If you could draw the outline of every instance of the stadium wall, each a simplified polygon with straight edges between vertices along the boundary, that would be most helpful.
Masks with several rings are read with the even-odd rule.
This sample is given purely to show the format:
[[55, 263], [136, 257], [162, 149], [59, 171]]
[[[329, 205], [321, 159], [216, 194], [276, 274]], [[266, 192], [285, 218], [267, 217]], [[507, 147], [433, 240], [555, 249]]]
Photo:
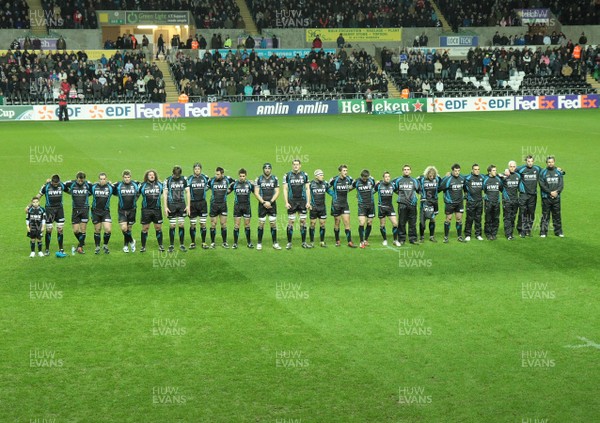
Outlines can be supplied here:
[[[327, 101], [259, 102], [249, 102], [231, 103], [227, 102], [207, 103], [121, 104], [68, 105], [70, 120], [148, 119], [155, 125], [166, 125], [175, 124], [180, 118], [217, 118], [263, 116], [324, 115], [349, 114], [365, 114], [367, 110], [365, 100], [331, 100]], [[373, 114], [390, 114], [467, 112], [580, 109], [597, 109], [600, 105], [600, 95], [596, 94], [578, 95], [496, 97], [399, 99], [378, 99], [373, 101]], [[0, 106], [0, 121], [57, 121], [58, 105], [29, 105], [27, 106]]]
[[[82, 49], [86, 50], [101, 49], [103, 48], [102, 32], [96, 29], [92, 30], [76, 29], [61, 29], [51, 32], [53, 33], [46, 38], [57, 38], [61, 35], [63, 36], [67, 44], [67, 50], [74, 50], [76, 51]], [[33, 39], [30, 30], [0, 30], [0, 50], [4, 50], [10, 48], [11, 42], [15, 39], [24, 38], [28, 36]]]
[[[453, 35], [451, 34], [442, 34], [440, 28], [402, 28], [401, 42], [393, 41], [366, 41], [350, 42], [353, 48], [364, 48], [370, 54], [375, 54], [376, 48], [386, 47], [390, 48], [407, 47], [412, 47], [414, 38], [425, 32], [429, 39], [428, 47], [436, 48], [440, 46], [440, 35]], [[67, 42], [67, 50], [89, 49], [103, 49], [102, 29], [86, 30], [63, 29], [53, 32], [54, 36], [62, 35]], [[280, 47], [288, 49], [311, 48], [311, 42], [306, 40], [306, 29], [299, 29], [268, 28], [263, 30], [263, 34], [270, 36], [275, 33], [280, 41]], [[479, 46], [490, 46], [492, 38], [496, 31], [509, 35], [522, 34], [527, 27], [470, 27], [469, 32], [479, 36]], [[569, 39], [576, 43], [584, 31], [590, 44], [600, 44], [600, 25], [592, 26], [568, 26], [562, 25], [562, 30]], [[20, 30], [6, 29], [0, 31], [0, 50], [8, 49], [12, 40], [32, 35], [29, 30]], [[212, 29], [198, 32], [210, 37], [214, 32], [226, 33], [234, 37], [243, 35], [243, 31], [237, 30]], [[323, 47], [328, 48], [336, 48], [335, 42], [324, 42]], [[344, 33], [343, 28], [338, 31]]]

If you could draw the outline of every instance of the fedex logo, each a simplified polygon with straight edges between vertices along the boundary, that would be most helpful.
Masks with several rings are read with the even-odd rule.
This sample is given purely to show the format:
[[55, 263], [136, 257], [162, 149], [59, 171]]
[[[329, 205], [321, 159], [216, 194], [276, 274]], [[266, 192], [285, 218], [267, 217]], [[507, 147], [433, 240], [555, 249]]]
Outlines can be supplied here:
[[581, 108], [580, 100], [578, 95], [567, 95], [563, 96], [558, 96], [558, 108], [561, 109], [577, 109]]
[[158, 118], [162, 117], [161, 104], [137, 104], [135, 110], [135, 118]]
[[581, 104], [581, 108], [587, 109], [588, 108], [598, 108], [599, 106], [599, 101], [600, 96], [596, 94], [589, 94], [585, 95], [581, 95], [580, 98]]
[[195, 117], [225, 117], [230, 116], [230, 105], [227, 103], [187, 103], [183, 104], [177, 103], [167, 103], [163, 104], [142, 104], [136, 105], [135, 118], [172, 118]]
[[230, 115], [230, 109], [228, 104], [222, 103], [186, 103], [184, 106], [184, 113], [183, 117], [226, 117]]
[[163, 116], [161, 117], [170, 118], [178, 118], [183, 117], [184, 105], [185, 104], [175, 103], [166, 103], [162, 105], [163, 111]]
[[538, 110], [539, 107], [537, 97], [533, 96], [526, 96], [524, 97], [516, 97], [515, 100], [515, 109], [518, 110]]
[[553, 110], [559, 108], [557, 104], [557, 96], [540, 96], [538, 102], [539, 100], [539, 109], [542, 110]]

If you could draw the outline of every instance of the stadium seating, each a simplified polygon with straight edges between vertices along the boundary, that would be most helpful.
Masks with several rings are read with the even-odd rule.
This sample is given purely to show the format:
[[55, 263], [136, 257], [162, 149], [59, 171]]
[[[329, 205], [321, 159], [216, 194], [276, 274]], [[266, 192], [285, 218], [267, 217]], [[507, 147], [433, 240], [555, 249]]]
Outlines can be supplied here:
[[10, 2], [4, 2], [0, 10], [0, 29], [30, 29], [29, 8], [26, 0], [17, 0]]
[[[529, 49], [532, 58], [529, 65], [524, 61], [525, 49], [522, 54], [518, 50], [495, 48], [471, 50], [465, 60], [451, 60], [446, 56], [437, 52], [408, 49], [395, 53], [396, 58], [391, 60], [392, 64], [388, 71], [389, 76], [399, 90], [408, 88], [414, 97], [425, 97], [429, 95], [444, 97], [531, 95], [585, 94], [596, 92], [585, 80], [585, 62], [574, 62], [564, 48], [554, 47], [543, 51], [539, 48], [535, 50]], [[443, 70], [439, 73], [435, 73], [426, 65], [439, 60], [443, 65]], [[406, 59], [409, 66], [406, 73], [398, 62], [400, 56]], [[443, 85], [443, 92], [435, 92], [435, 83], [441, 79]], [[540, 64], [543, 56], [548, 56], [549, 66]], [[423, 90], [423, 83], [428, 80], [431, 91]], [[487, 66], [483, 65], [485, 56], [491, 59]], [[590, 49], [590, 55], [595, 57], [596, 52]]]
[[79, 28], [92, 29], [96, 28], [96, 10], [189, 10], [194, 18], [197, 28], [239, 28], [242, 22], [239, 8], [234, 0], [229, 0], [217, 2], [191, 2], [187, 1], [145, 0], [140, 1], [130, 0], [124, 0], [116, 3], [108, 0], [95, 0], [86, 4], [80, 1], [74, 3], [67, 0], [43, 0], [42, 4], [46, 14], [49, 18], [47, 24], [50, 28]]
[[365, 28], [398, 27], [434, 27], [438, 25], [438, 18], [428, 0], [415, 0], [399, 2], [388, 0], [377, 2], [362, 0], [342, 4], [338, 2], [323, 2], [316, 0], [308, 0], [301, 2], [297, 2], [290, 0], [247, 0], [249, 7], [252, 12], [258, 28], [352, 28], [356, 27]]
[[219, 99], [231, 101], [282, 100], [298, 99], [315, 100], [321, 99], [362, 98], [367, 88], [371, 88], [380, 97], [387, 97], [387, 79], [379, 71], [371, 56], [363, 51], [352, 51], [345, 60], [340, 53], [336, 55], [326, 54], [322, 51], [314, 51], [303, 60], [298, 56], [292, 59], [280, 58], [272, 56], [267, 59], [262, 59], [254, 55], [253, 51], [238, 50], [227, 53], [222, 57], [205, 56], [204, 59], [192, 59], [184, 53], [180, 52], [176, 61], [171, 68], [173, 76], [177, 82], [179, 91], [188, 95], [191, 101], [206, 101], [210, 99]]
[[[24, 52], [7, 55], [7, 63], [0, 63], [0, 73], [7, 77], [0, 80], [0, 91], [4, 96], [7, 105], [31, 104], [56, 104], [63, 79], [69, 84], [69, 103], [128, 103], [161, 102], [165, 99], [164, 86], [161, 80], [163, 76], [157, 67], [146, 62], [144, 53], [135, 52], [116, 52], [111, 56], [94, 61], [86, 59], [85, 52], [63, 54], [58, 52], [46, 55]], [[33, 62], [39, 58], [39, 65]], [[63, 66], [59, 67], [60, 62]]]
[[549, 7], [559, 21], [564, 25], [600, 25], [600, 3], [596, 2], [583, 2], [575, 0], [544, 0], [542, 3], [544, 7]]

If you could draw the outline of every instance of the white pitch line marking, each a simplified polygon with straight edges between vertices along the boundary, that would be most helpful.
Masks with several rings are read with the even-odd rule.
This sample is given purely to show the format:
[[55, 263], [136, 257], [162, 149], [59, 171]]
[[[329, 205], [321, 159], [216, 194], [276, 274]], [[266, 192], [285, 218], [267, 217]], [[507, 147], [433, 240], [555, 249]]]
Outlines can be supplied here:
[[577, 337], [577, 338], [582, 341], [586, 343], [585, 344], [575, 345], [568, 345], [564, 347], [566, 348], [581, 348], [592, 347], [598, 349], [600, 349], [600, 344], [594, 342], [584, 337]]

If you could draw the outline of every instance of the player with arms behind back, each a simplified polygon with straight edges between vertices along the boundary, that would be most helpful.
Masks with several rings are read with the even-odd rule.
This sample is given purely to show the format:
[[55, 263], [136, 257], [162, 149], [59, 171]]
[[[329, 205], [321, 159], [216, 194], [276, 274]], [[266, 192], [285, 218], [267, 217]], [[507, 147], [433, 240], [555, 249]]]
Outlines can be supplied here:
[[310, 231], [309, 229], [311, 247], [314, 245], [315, 233], [317, 219], [319, 220], [320, 228], [320, 247], [327, 247], [325, 240], [325, 226], [327, 217], [326, 202], [325, 198], [329, 187], [328, 182], [324, 180], [324, 173], [321, 169], [317, 169], [314, 173], [315, 179], [309, 183], [309, 187], [311, 192], [310, 199]]
[[206, 175], [202, 173], [202, 165], [198, 162], [193, 165], [193, 174], [187, 178], [187, 192], [189, 199], [189, 206], [187, 212], [190, 219], [190, 236], [191, 240], [190, 249], [196, 249], [196, 230], [198, 219], [200, 223], [201, 238], [203, 250], [209, 248], [206, 242], [206, 237], [207, 233], [206, 224], [208, 213], [207, 203], [205, 195], [210, 178]]
[[353, 179], [348, 174], [348, 168], [344, 163], [338, 167], [339, 174], [329, 181], [329, 189], [328, 193], [332, 196], [331, 214], [334, 218], [334, 231], [336, 247], [340, 247], [340, 223], [343, 221], [347, 241], [350, 248], [357, 248], [352, 241], [350, 225], [350, 211], [348, 201], [348, 192], [352, 190]]
[[361, 177], [353, 182], [353, 188], [357, 190], [359, 228], [360, 248], [363, 249], [368, 245], [368, 241], [372, 228], [372, 221], [375, 215], [374, 198], [375, 186], [375, 182], [367, 168], [361, 171]]
[[277, 206], [276, 201], [279, 195], [279, 185], [277, 177], [272, 174], [272, 165], [268, 163], [263, 164], [263, 174], [258, 177], [255, 182], [255, 194], [259, 203], [258, 211], [259, 223], [258, 231], [257, 250], [262, 250], [262, 242], [264, 230], [264, 226], [268, 215], [269, 220], [273, 245], [273, 249], [282, 250], [277, 240]]
[[380, 220], [380, 230], [383, 240], [382, 245], [388, 246], [386, 226], [386, 216], [390, 220], [393, 226], [393, 242], [395, 246], [400, 246], [400, 242], [398, 240], [398, 223], [396, 214], [393, 203], [393, 195], [395, 190], [394, 183], [392, 182], [390, 173], [386, 170], [383, 174], [383, 179], [375, 184], [375, 190], [378, 195], [378, 216]]
[[122, 173], [122, 181], [113, 184], [114, 194], [118, 199], [118, 222], [123, 235], [123, 252], [128, 253], [130, 250], [135, 253], [136, 243], [132, 235], [132, 228], [136, 221], [137, 201], [139, 194], [139, 183], [132, 180], [131, 171], [126, 169]]
[[306, 241], [306, 225], [307, 209], [310, 205], [310, 198], [309, 179], [307, 174], [301, 170], [301, 160], [295, 159], [292, 163], [292, 170], [286, 173], [283, 180], [283, 195], [288, 215], [287, 238], [288, 242], [286, 246], [288, 250], [292, 248], [292, 240], [294, 224], [297, 214], [300, 221], [300, 228], [302, 244], [302, 248], [312, 248]]
[[227, 195], [229, 191], [229, 187], [233, 180], [233, 179], [225, 175], [223, 167], [217, 167], [215, 171], [215, 176], [209, 180], [208, 185], [207, 185], [211, 192], [210, 209], [209, 213], [211, 222], [210, 233], [211, 241], [210, 248], [215, 249], [215, 243], [217, 220], [218, 216], [221, 230], [222, 243], [222, 247], [228, 249], [229, 245], [227, 242], [227, 218], [228, 214], [227, 199]]
[[230, 184], [229, 191], [234, 193], [234, 243], [232, 247], [237, 250], [238, 246], [239, 232], [242, 217], [244, 221], [245, 234], [248, 248], [255, 248], [251, 241], [251, 237], [250, 220], [252, 215], [251, 208], [250, 198], [254, 193], [254, 186], [251, 182], [247, 180], [247, 171], [243, 168], [238, 171], [238, 179]]
[[140, 184], [139, 193], [142, 199], [141, 221], [142, 227], [141, 239], [142, 245], [140, 252], [145, 252], [148, 235], [148, 231], [151, 223], [155, 224], [154, 225], [159, 252], [164, 252], [162, 227], [163, 219], [161, 204], [163, 192], [163, 185], [159, 180], [157, 172], [152, 169], [145, 172], [143, 183]]
[[98, 182], [91, 186], [92, 196], [92, 221], [94, 229], [95, 254], [100, 254], [101, 230], [104, 229], [103, 246], [103, 250], [105, 254], [109, 254], [108, 243], [111, 237], [112, 225], [112, 221], [110, 211], [110, 201], [114, 190], [112, 185], [108, 183], [106, 173], [103, 172], [98, 175]]
[[435, 166], [427, 166], [423, 174], [419, 179], [420, 185], [421, 204], [420, 211], [420, 223], [419, 227], [420, 235], [420, 241], [424, 243], [424, 237], [426, 226], [426, 222], [429, 221], [429, 240], [434, 243], [437, 242], [435, 238], [435, 230], [436, 224], [435, 219], [438, 213], [438, 195], [440, 184], [442, 180]]
[[92, 194], [92, 184], [86, 180], [86, 174], [80, 171], [76, 174], [76, 178], [77, 179], [65, 182], [65, 191], [72, 196], [72, 226], [75, 237], [78, 241], [78, 245], [76, 249], [77, 253], [81, 254], [85, 253], [84, 248], [85, 244], [87, 224], [89, 220], [89, 198]]
[[190, 207], [187, 186], [187, 179], [182, 176], [182, 168], [179, 166], [174, 166], [172, 173], [164, 182], [163, 201], [163, 206], [169, 220], [169, 253], [174, 251], [175, 230], [177, 226], [180, 244], [179, 251], [186, 252], [187, 250], [184, 244], [185, 232], [185, 216]]

